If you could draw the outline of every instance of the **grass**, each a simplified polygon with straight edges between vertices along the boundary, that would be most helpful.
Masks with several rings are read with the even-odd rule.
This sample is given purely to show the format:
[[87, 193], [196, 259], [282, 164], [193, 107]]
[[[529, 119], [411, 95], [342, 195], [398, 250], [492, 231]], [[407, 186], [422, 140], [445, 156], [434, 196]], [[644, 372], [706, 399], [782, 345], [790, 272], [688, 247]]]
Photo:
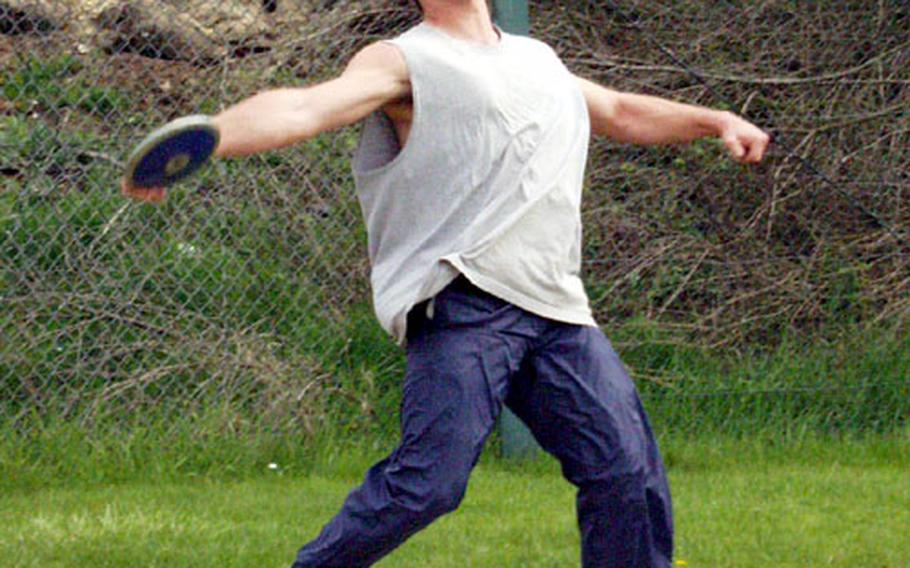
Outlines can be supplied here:
[[[285, 565], [298, 545], [316, 532], [395, 430], [402, 357], [377, 327], [363, 289], [363, 231], [351, 192], [334, 195], [351, 184], [347, 157], [356, 138], [352, 133], [313, 141], [292, 152], [221, 164], [200, 174], [193, 191], [175, 191], [164, 208], [131, 206], [118, 216], [123, 201], [115, 197], [118, 170], [102, 156], [123, 154], [127, 133], [102, 130], [100, 120], [121, 116], [138, 131], [161, 116], [128, 116], [136, 102], [119, 87], [99, 86], [81, 59], [67, 55], [43, 59], [31, 57], [0, 73], [0, 92], [13, 103], [13, 115], [0, 119], [0, 157], [7, 166], [0, 187], [0, 332], [0, 450], [0, 555], [12, 566], [134, 566]], [[900, 527], [910, 526], [907, 425], [910, 408], [910, 360], [905, 329], [864, 328], [859, 317], [869, 309], [857, 268], [836, 258], [820, 275], [831, 281], [822, 329], [804, 341], [785, 338], [760, 352], [708, 353], [652, 321], [633, 322], [609, 333], [639, 377], [642, 391], [657, 430], [675, 435], [663, 445], [676, 492], [681, 556], [692, 566], [908, 566], [910, 558]], [[578, 563], [571, 491], [549, 462], [510, 466], [486, 457], [463, 509], [404, 547], [386, 566], [564, 566]], [[707, 143], [693, 145], [671, 163], [639, 156], [621, 168], [633, 193], [651, 191], [650, 177], [663, 172], [680, 182], [695, 172], [730, 168]], [[661, 306], [692, 275], [682, 263], [644, 279], [634, 294], [614, 294], [606, 313], [622, 312], [630, 296]], [[701, 238], [698, 211], [651, 210], [666, 227]], [[287, 405], [286, 393], [299, 392], [313, 376], [319, 379], [319, 394]], [[104, 389], [133, 384], [122, 396], [93, 405]], [[843, 438], [871, 433], [880, 436], [858, 443]], [[269, 461], [282, 463], [280, 473], [268, 472]], [[591, 256], [605, 246], [594, 239]], [[52, 294], [35, 294], [36, 282]]]
[[[910, 517], [910, 438], [875, 438], [862, 441], [820, 439], [787, 446], [708, 437], [701, 440], [665, 440], [664, 445], [671, 472], [678, 527], [678, 557], [691, 567], [837, 566], [895, 568], [910, 565], [910, 542], [905, 537]], [[276, 472], [263, 467], [260, 474], [243, 481], [221, 481], [200, 477], [103, 485], [81, 484], [47, 489], [5, 492], [0, 499], [0, 554], [10, 566], [288, 566], [298, 547], [317, 533], [359, 479], [376, 450], [324, 458], [305, 475], [284, 466]], [[381, 564], [390, 567], [522, 566], [541, 567], [577, 565], [579, 540], [575, 526], [573, 489], [562, 480], [554, 463], [547, 459], [524, 464], [501, 462], [486, 455], [474, 476], [463, 507], [416, 537]]]
[[18, 111], [26, 111], [35, 106], [57, 112], [64, 108], [75, 107], [84, 112], [103, 119], [113, 113], [124, 112], [130, 110], [130, 102], [126, 94], [119, 89], [94, 85], [90, 78], [80, 74], [84, 69], [84, 64], [76, 57], [69, 54], [48, 59], [34, 57], [21, 62], [17, 67], [11, 67], [0, 72], [0, 91], [6, 100], [13, 101]]
[[[230, 480], [244, 478], [261, 469], [269, 458], [298, 465], [295, 474], [310, 473], [309, 466], [336, 450], [338, 440], [370, 440], [379, 445], [396, 435], [402, 366], [400, 354], [382, 335], [367, 306], [359, 308], [343, 331], [323, 341], [298, 342], [301, 349], [317, 346], [328, 347], [317, 357], [291, 351], [281, 352], [264, 340], [243, 337], [212, 343], [165, 344], [156, 350], [143, 346], [142, 359], [114, 361], [113, 365], [135, 364], [137, 374], [152, 364], [150, 357], [161, 357], [187, 366], [185, 370], [171, 372], [161, 384], [150, 384], [140, 398], [111, 399], [84, 420], [56, 416], [31, 405], [0, 420], [0, 487], [15, 490], [69, 484], [75, 477], [90, 483], [180, 478], [190, 473]], [[633, 365], [659, 369], [678, 378], [680, 384], [658, 385], [642, 380], [639, 385], [656, 431], [664, 436], [697, 437], [711, 436], [792, 444], [819, 436], [893, 435], [907, 430], [910, 413], [910, 358], [906, 355], [907, 340], [897, 332], [883, 331], [856, 334], [840, 343], [802, 347], [786, 346], [772, 353], [733, 359], [712, 358], [681, 349], [667, 350], [655, 342], [650, 348], [626, 349], [622, 356]], [[54, 377], [68, 353], [87, 353], [59, 341], [39, 344], [47, 351], [44, 377]], [[11, 354], [0, 362], [10, 381], [28, 374], [29, 367]], [[101, 321], [98, 331], [115, 342], [130, 329]], [[186, 396], [196, 385], [211, 384], [221, 390], [200, 394], [198, 400]], [[303, 400], [289, 399], [285, 394], [304, 390], [311, 376], [318, 381]], [[42, 400], [46, 409], [69, 402], [49, 395]], [[67, 383], [90, 394], [93, 383], [79, 383], [72, 376]], [[66, 312], [61, 308], [50, 322], [60, 326]], [[88, 378], [93, 367], [79, 366]]]

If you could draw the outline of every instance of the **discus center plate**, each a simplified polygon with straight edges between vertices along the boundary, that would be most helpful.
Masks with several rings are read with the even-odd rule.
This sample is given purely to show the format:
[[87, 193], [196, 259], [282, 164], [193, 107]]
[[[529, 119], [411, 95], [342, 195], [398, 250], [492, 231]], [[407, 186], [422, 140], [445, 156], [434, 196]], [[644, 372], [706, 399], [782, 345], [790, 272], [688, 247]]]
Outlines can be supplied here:
[[192, 157], [186, 153], [182, 153], [175, 156], [169, 160], [165, 168], [165, 174], [169, 177], [179, 173], [189, 165]]

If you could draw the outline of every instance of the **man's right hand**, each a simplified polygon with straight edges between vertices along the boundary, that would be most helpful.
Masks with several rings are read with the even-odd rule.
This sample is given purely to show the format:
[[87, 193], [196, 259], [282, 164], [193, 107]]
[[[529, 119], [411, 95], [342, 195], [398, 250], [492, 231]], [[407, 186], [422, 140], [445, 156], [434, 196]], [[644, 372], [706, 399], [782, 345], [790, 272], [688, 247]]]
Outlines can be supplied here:
[[124, 178], [121, 182], [121, 188], [123, 195], [135, 200], [147, 203], [161, 203], [165, 201], [167, 196], [167, 190], [164, 188], [138, 188], [134, 187]]

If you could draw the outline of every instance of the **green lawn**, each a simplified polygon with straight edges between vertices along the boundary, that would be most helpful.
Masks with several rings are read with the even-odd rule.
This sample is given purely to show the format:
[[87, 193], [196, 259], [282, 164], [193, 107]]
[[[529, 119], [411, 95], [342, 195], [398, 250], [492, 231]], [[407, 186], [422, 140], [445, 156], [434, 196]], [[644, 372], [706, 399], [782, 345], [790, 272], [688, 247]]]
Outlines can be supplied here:
[[[752, 449], [729, 445], [674, 445], [667, 451], [678, 522], [678, 558], [690, 567], [841, 566], [855, 568], [910, 567], [910, 468], [906, 441], [893, 443], [816, 445], [777, 450], [756, 444]], [[6, 492], [0, 499], [0, 556], [5, 566], [117, 566], [288, 566], [299, 546], [315, 534], [357, 480], [358, 464], [319, 467], [306, 476], [270, 471], [247, 481], [212, 481], [201, 478], [104, 486], [86, 485]], [[549, 461], [522, 466], [486, 459], [475, 473], [464, 506], [410, 541], [381, 566], [434, 567], [577, 566], [578, 538], [575, 527], [573, 492]]]

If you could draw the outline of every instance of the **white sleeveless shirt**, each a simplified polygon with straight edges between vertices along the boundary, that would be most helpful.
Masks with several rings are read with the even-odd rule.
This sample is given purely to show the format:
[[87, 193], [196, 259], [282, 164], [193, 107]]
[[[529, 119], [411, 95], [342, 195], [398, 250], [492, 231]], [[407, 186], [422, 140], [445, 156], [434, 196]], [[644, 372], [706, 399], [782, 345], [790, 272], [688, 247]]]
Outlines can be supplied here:
[[595, 325], [581, 279], [581, 197], [590, 131], [590, 119], [581, 88], [550, 47], [536, 40], [500, 32], [501, 40], [495, 47], [459, 40], [424, 22], [390, 42], [402, 52], [409, 70], [415, 113], [406, 147], [400, 148], [392, 122], [381, 111], [367, 118], [353, 164], [357, 189], [368, 232], [375, 311], [382, 326], [403, 344], [406, 336], [407, 314], [413, 306], [436, 295], [460, 273], [482, 289], [521, 308], [550, 319], [582, 325]]

